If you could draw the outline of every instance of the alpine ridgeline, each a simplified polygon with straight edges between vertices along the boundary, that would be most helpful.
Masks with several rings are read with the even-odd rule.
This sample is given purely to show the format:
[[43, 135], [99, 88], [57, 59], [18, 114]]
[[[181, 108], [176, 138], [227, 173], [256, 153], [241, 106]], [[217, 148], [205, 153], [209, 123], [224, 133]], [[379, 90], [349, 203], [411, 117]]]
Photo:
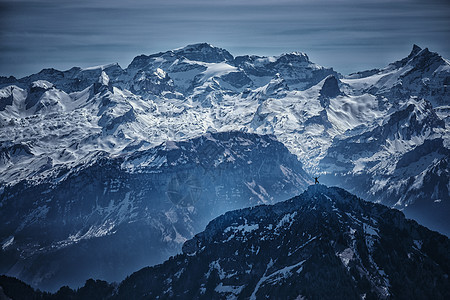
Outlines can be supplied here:
[[396, 207], [422, 223], [448, 235], [450, 231], [449, 159], [450, 131], [449, 62], [437, 54], [415, 46], [408, 56], [384, 68], [360, 72], [346, 76], [311, 62], [306, 54], [297, 52], [268, 57], [254, 56], [233, 56], [226, 50], [207, 44], [195, 44], [179, 49], [151, 55], [139, 55], [124, 70], [117, 64], [82, 69], [76, 67], [66, 71], [47, 69], [24, 78], [0, 77], [0, 272], [21, 278], [42, 289], [54, 289], [63, 284], [79, 285], [88, 276], [117, 280], [140, 267], [159, 262], [180, 250], [183, 242], [190, 238], [214, 217], [227, 211], [262, 203], [273, 203], [300, 193], [311, 182], [312, 174], [321, 174], [320, 182], [341, 186], [364, 198]]
[[128, 277], [117, 286], [89, 279], [84, 286], [76, 291], [63, 287], [54, 295], [43, 294], [12, 278], [0, 277], [0, 283], [6, 295], [18, 299], [26, 295], [34, 299], [53, 299], [58, 298], [85, 299], [93, 296], [104, 299], [351, 299], [448, 299], [450, 295], [449, 270], [450, 242], [448, 238], [407, 219], [401, 212], [382, 205], [364, 201], [340, 188], [328, 188], [322, 185], [309, 186], [304, 193], [287, 201], [271, 205], [265, 205], [228, 212], [210, 222], [204, 231], [184, 243], [182, 253], [157, 266], [144, 268]]
[[431, 231], [411, 220], [407, 220], [401, 212], [382, 205], [364, 201], [340, 188], [328, 188], [322, 185], [313, 185], [298, 197], [273, 205], [265, 205], [229, 212], [210, 222], [205, 230], [183, 244], [183, 253], [157, 266], [143, 269], [131, 275], [119, 285], [118, 296], [123, 299], [159, 298], [222, 299], [259, 299], [263, 298], [286, 299], [445, 299], [450, 296], [449, 272], [450, 242], [447, 237]]

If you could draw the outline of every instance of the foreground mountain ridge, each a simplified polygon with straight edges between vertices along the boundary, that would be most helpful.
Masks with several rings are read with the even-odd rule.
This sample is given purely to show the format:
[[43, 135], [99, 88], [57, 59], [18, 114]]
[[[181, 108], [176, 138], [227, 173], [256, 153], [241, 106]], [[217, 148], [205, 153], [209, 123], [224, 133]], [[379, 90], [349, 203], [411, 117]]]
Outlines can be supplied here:
[[242, 298], [256, 299], [270, 295], [283, 299], [311, 298], [332, 299], [389, 298], [400, 299], [423, 298], [446, 298], [449, 294], [448, 281], [449, 259], [448, 255], [449, 241], [446, 237], [432, 232], [412, 221], [406, 220], [402, 213], [383, 206], [364, 201], [341, 189], [318, 185], [309, 187], [301, 196], [270, 206], [262, 206], [230, 212], [212, 221], [204, 231], [185, 243], [183, 247], [183, 254], [170, 260], [162, 265], [141, 270], [128, 278], [119, 286], [119, 294], [139, 298], [163, 297], [182, 298], [186, 296], [196, 298]]
[[[265, 205], [228, 212], [210, 222], [205, 230], [184, 243], [182, 253], [157, 266], [145, 268], [131, 275], [117, 286], [109, 285], [105, 282], [89, 280], [84, 287], [75, 292], [63, 287], [54, 296], [35, 292], [37, 299], [51, 299], [56, 296], [76, 299], [89, 293], [105, 299], [152, 299], [157, 298], [224, 299], [257, 299], [263, 297], [286, 299], [362, 299], [446, 299], [450, 294], [448, 274], [450, 267], [449, 251], [450, 243], [448, 238], [405, 218], [402, 213], [382, 205], [364, 201], [340, 188], [317, 185], [310, 187], [302, 194], [289, 200], [272, 205]], [[1, 277], [0, 282], [6, 295], [21, 294], [13, 287], [21, 285], [10, 278]]]

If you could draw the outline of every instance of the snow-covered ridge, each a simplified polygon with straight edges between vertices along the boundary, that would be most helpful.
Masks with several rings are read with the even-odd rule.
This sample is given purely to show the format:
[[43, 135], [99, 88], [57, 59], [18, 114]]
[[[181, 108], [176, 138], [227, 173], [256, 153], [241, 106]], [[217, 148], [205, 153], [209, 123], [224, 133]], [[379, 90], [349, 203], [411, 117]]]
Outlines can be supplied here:
[[[441, 235], [438, 244], [434, 239], [440, 236], [405, 218], [401, 213], [381, 205], [363, 201], [341, 189], [315, 185], [297, 197], [274, 205], [266, 205], [229, 212], [215, 219], [200, 233], [183, 244], [183, 253], [157, 266], [143, 269], [129, 276], [121, 285], [119, 295], [131, 295], [138, 298], [143, 295], [155, 297], [177, 297], [183, 295], [199, 295], [213, 298], [217, 297], [255, 299], [269, 295], [276, 295], [287, 299], [306, 298], [328, 298], [332, 289], [332, 297], [347, 298], [351, 294], [356, 298], [363, 298], [369, 294], [379, 298], [397, 297], [404, 294], [403, 287], [422, 284], [424, 279], [404, 270], [410, 267], [422, 270], [429, 268], [423, 261], [447, 257], [445, 250], [438, 250], [439, 255], [429, 257], [428, 253], [436, 248], [445, 249], [450, 241]], [[445, 274], [433, 288], [420, 287], [422, 293], [447, 293]], [[436, 278], [445, 273], [445, 264], [437, 261], [432, 263], [435, 273], [428, 273]], [[398, 272], [405, 272], [399, 277]], [[274, 224], [284, 224], [279, 227]]]
[[[168, 139], [181, 139], [197, 136], [209, 129], [220, 131], [245, 129], [253, 132], [274, 134], [310, 168], [314, 168], [325, 154], [327, 147], [333, 138], [361, 125], [370, 126], [383, 121], [383, 117], [398, 107], [395, 103], [409, 101], [409, 96], [424, 96], [425, 90], [417, 83], [413, 89], [402, 83], [402, 89], [392, 94], [402, 81], [412, 78], [410, 72], [414, 71], [414, 78], [431, 75], [421, 81], [425, 87], [439, 86], [442, 79], [444, 88], [448, 72], [448, 63], [437, 55], [415, 46], [409, 56], [371, 75], [352, 79], [342, 79], [338, 83], [341, 89], [329, 97], [324, 97], [323, 90], [319, 91], [325, 77], [331, 75], [337, 78], [342, 77], [331, 69], [326, 69], [311, 62], [305, 53], [295, 52], [273, 57], [239, 56], [235, 58], [225, 50], [204, 43], [192, 45], [179, 49], [147, 56], [137, 56], [126, 70], [115, 64], [85, 69], [75, 68], [63, 72], [51, 69], [17, 80], [15, 89], [7, 79], [3, 80], [1, 115], [3, 124], [12, 123], [16, 117], [29, 119], [33, 115], [34, 122], [42, 116], [35, 111], [42, 109], [48, 112], [56, 112], [68, 119], [77, 114], [91, 115], [92, 119], [88, 135], [104, 132], [96, 124], [107, 128], [111, 135], [121, 131], [121, 138], [103, 136], [95, 139], [94, 149], [116, 152], [129, 144], [144, 141], [152, 145], [156, 145]], [[444, 91], [436, 94], [433, 89], [428, 92], [435, 95], [424, 99], [434, 102], [448, 102], [448, 93]], [[46, 89], [36, 94], [34, 85], [38, 82], [48, 82]], [[106, 121], [95, 124], [97, 117], [109, 111], [113, 114]], [[48, 97], [40, 105], [30, 110], [41, 97]], [[115, 107], [106, 109], [106, 103]], [[119, 114], [128, 114], [123, 119]], [[314, 104], [318, 98], [320, 106]], [[425, 67], [432, 68], [426, 73]], [[103, 103], [96, 107], [93, 103]]]
[[[342, 139], [362, 134], [386, 123], [390, 116], [412, 101], [430, 101], [434, 106], [426, 106], [415, 115], [420, 119], [435, 109], [440, 119], [448, 120], [448, 110], [440, 109], [450, 103], [448, 90], [449, 63], [437, 54], [415, 46], [408, 56], [382, 69], [364, 72], [344, 78], [331, 69], [324, 68], [311, 62], [306, 54], [297, 52], [271, 57], [244, 56], [234, 57], [227, 51], [208, 44], [196, 44], [159, 54], [137, 56], [125, 70], [116, 64], [84, 69], [75, 68], [65, 71], [50, 69], [16, 80], [10, 78], [0, 80], [0, 123], [0, 141], [18, 145], [27, 144], [32, 151], [14, 164], [14, 154], [4, 150], [0, 182], [10, 184], [60, 165], [81, 163], [86, 156], [98, 151], [105, 151], [116, 156], [131, 149], [148, 149], [169, 140], [179, 141], [199, 136], [208, 131], [242, 130], [262, 134], [273, 134], [313, 172], [320, 172], [319, 162], [327, 156], [329, 146]], [[446, 132], [438, 123], [429, 124], [434, 135], [443, 136], [445, 146], [449, 144]], [[423, 142], [425, 138], [408, 139], [410, 146], [401, 149], [412, 149]], [[365, 164], [356, 157], [351, 163], [355, 172], [359, 172]], [[392, 144], [390, 152], [400, 154], [396, 145]], [[431, 133], [424, 137], [435, 138]]]
[[[303, 162], [305, 168], [313, 172], [321, 172], [319, 164], [327, 155], [330, 146], [342, 139], [362, 134], [386, 123], [390, 116], [412, 101], [430, 101], [434, 106], [427, 106], [415, 115], [420, 119], [435, 109], [440, 119], [448, 120], [448, 110], [440, 109], [450, 103], [447, 87], [450, 70], [449, 63], [438, 55], [415, 45], [408, 56], [382, 69], [363, 72], [344, 78], [332, 70], [313, 64], [305, 53], [296, 52], [270, 57], [246, 56], [233, 57], [227, 50], [204, 43], [156, 54], [139, 56], [124, 70], [117, 63], [85, 69], [75, 68], [65, 71], [50, 69], [16, 80], [9, 78], [0, 80], [0, 141], [17, 145], [26, 144], [33, 150], [14, 164], [14, 153], [4, 152], [0, 182], [11, 184], [55, 166], [81, 163], [86, 156], [98, 151], [105, 151], [116, 156], [134, 149], [148, 149], [169, 140], [180, 141], [199, 136], [207, 132], [240, 130], [262, 134], [272, 134]], [[446, 132], [440, 124], [437, 128], [431, 124], [434, 135], [443, 136], [445, 145], [449, 144]], [[350, 162], [357, 173], [366, 165], [357, 157]], [[424, 138], [410, 139], [408, 149], [412, 149], [423, 142]], [[399, 154], [397, 145], [391, 151]], [[435, 137], [429, 133], [425, 139]], [[340, 170], [340, 165], [332, 168]]]

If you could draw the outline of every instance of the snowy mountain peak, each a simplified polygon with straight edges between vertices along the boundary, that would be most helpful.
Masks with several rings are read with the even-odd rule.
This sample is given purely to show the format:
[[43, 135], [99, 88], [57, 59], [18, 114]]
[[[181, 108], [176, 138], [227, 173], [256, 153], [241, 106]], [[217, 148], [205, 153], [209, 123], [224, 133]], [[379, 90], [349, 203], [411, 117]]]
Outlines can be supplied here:
[[429, 51], [429, 50], [430, 49], [426, 48], [418, 52], [413, 58], [410, 63], [412, 65], [419, 70], [424, 71], [422, 72], [427, 73], [430, 69], [434, 71], [440, 66], [447, 66], [447, 70], [450, 65], [445, 59], [441, 57], [438, 53]]
[[98, 82], [103, 85], [108, 85], [110, 80], [109, 76], [103, 71], [102, 70], [101, 76], [100, 74], [99, 80]]
[[182, 52], [190, 52], [203, 51], [207, 52], [215, 50], [213, 49], [219, 50], [223, 50], [223, 49], [216, 47], [209, 43], [203, 42], [204, 43], [200, 43], [190, 44], [186, 46], [172, 50], [172, 51], [177, 52], [181, 51]]
[[234, 57], [225, 49], [219, 48], [207, 43], [200, 43], [196, 44], [192, 44], [185, 47], [173, 50], [171, 51], [177, 56], [182, 56], [190, 60], [196, 61], [200, 61], [208, 63], [218, 63], [226, 61], [233, 61]]
[[414, 44], [412, 50], [408, 56], [401, 60], [395, 62], [390, 65], [393, 67], [399, 68], [404, 67], [410, 67], [415, 68], [423, 72], [427, 72], [427, 68], [434, 68], [436, 63], [440, 65], [441, 64], [445, 64], [445, 61], [438, 53], [429, 51], [428, 47], [423, 49], [422, 48]]
[[296, 63], [302, 63], [300, 62], [307, 63], [311, 63], [307, 54], [300, 52], [289, 52], [291, 53], [287, 53], [280, 55], [277, 59], [277, 61], [281, 62]]
[[39, 80], [32, 82], [31, 87], [33, 89], [40, 88], [46, 90], [47, 90], [53, 87], [53, 84], [45, 80]]
[[376, 69], [350, 74], [344, 81], [356, 90], [364, 93], [367, 92], [371, 94], [384, 97], [388, 99], [395, 99], [395, 103], [407, 101], [412, 96], [422, 98], [431, 102], [434, 107], [447, 106], [450, 104], [450, 99], [448, 91], [448, 87], [450, 80], [450, 63], [445, 59], [441, 57], [438, 53], [432, 52], [427, 48], [423, 49], [416, 45], [414, 45], [409, 55], [402, 59], [394, 62], [382, 69]]

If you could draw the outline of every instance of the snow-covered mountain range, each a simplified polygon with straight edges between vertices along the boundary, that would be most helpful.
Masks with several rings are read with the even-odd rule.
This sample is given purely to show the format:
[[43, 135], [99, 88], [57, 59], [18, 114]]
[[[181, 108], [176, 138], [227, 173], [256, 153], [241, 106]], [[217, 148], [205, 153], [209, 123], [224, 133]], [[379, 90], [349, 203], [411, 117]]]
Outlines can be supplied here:
[[[180, 249], [182, 242], [200, 230], [212, 218], [228, 210], [286, 199], [302, 191], [310, 182], [312, 175], [321, 174], [320, 182], [339, 185], [362, 197], [404, 210], [407, 215], [448, 235], [450, 231], [450, 173], [449, 169], [450, 127], [450, 62], [438, 55], [415, 45], [408, 56], [383, 68], [359, 72], [345, 76], [311, 62], [306, 54], [297, 52], [271, 57], [247, 56], [234, 57], [227, 51], [208, 44], [197, 44], [166, 52], [137, 56], [125, 70], [117, 64], [63, 71], [48, 69], [20, 79], [0, 76], [0, 241], [2, 245], [1, 271], [26, 279], [36, 286], [52, 288], [65, 282], [56, 282], [50, 287], [41, 280], [47, 276], [49, 282], [61, 275], [47, 264], [34, 265], [40, 256], [73, 251], [79, 255], [81, 248], [94, 249], [100, 240], [111, 240], [111, 249], [117, 248], [124, 235], [151, 224], [149, 231], [133, 241], [155, 240], [155, 260], [132, 254], [136, 262], [122, 262], [132, 267], [153, 263]], [[117, 273], [117, 278], [129, 271], [96, 266], [91, 270], [94, 275]], [[189, 197], [178, 191], [188, 188]], [[111, 251], [110, 258], [120, 253]]]
[[67, 284], [78, 287], [89, 277], [102, 278], [111, 281], [118, 281], [139, 268], [161, 262], [168, 257], [177, 253], [185, 241], [204, 228], [211, 219], [229, 210], [266, 203], [274, 203], [299, 193], [310, 181], [297, 158], [273, 137], [240, 132], [207, 133], [199, 138], [177, 142], [168, 141], [154, 148], [111, 157], [109, 153], [100, 152], [90, 157], [87, 163], [74, 167], [62, 166], [45, 173], [47, 177], [38, 181], [24, 181], [4, 188], [0, 213], [3, 226], [0, 231], [3, 241], [0, 268], [3, 273], [20, 278], [38, 287], [48, 290], [53, 290]]

